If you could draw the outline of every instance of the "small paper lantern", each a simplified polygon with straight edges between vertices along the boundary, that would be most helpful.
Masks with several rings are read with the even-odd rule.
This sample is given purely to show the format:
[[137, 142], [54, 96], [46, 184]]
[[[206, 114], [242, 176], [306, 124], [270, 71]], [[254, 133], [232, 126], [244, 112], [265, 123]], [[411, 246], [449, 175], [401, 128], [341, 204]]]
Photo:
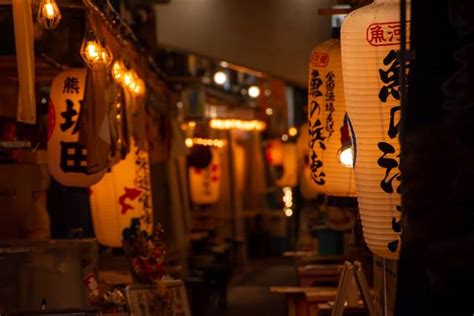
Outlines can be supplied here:
[[123, 229], [129, 226], [132, 218], [141, 218], [141, 228], [151, 233], [153, 225], [152, 198], [151, 193], [150, 171], [148, 155], [147, 151], [138, 149], [134, 141], [132, 141], [130, 151], [125, 159], [113, 166], [100, 182], [91, 187], [90, 201], [95, 234], [100, 244], [110, 247], [122, 247], [122, 233]]
[[399, 162], [400, 148], [398, 138], [398, 127], [400, 120], [400, 92], [399, 73], [400, 65], [396, 58], [400, 43], [400, 5], [398, 0], [376, 0], [374, 3], [355, 11], [348, 16], [342, 26], [342, 57], [347, 109], [354, 131], [353, 140], [355, 151], [355, 169], [359, 206], [365, 239], [372, 252], [384, 258], [395, 259], [399, 257], [401, 228], [400, 221], [401, 202], [400, 197], [400, 177]]
[[211, 148], [212, 158], [207, 167], [203, 168], [189, 167], [188, 175], [189, 177], [189, 186], [191, 200], [194, 204], [201, 205], [206, 205], [216, 203], [219, 199], [220, 195], [221, 177], [222, 168], [221, 161], [221, 150], [217, 148]]
[[283, 144], [281, 140], [279, 139], [273, 139], [268, 141], [265, 147], [265, 157], [267, 162], [269, 166], [275, 166], [282, 165], [283, 163]]
[[87, 172], [87, 151], [79, 142], [79, 129], [78, 120], [80, 116], [84, 94], [86, 77], [86, 69], [70, 69], [62, 72], [54, 78], [51, 89], [49, 110], [48, 153], [48, 162], [50, 173], [57, 181], [66, 186], [81, 187], [88, 187], [98, 182], [103, 177], [104, 172], [88, 175]]
[[309, 82], [308, 107], [309, 135], [310, 160], [309, 162], [313, 180], [319, 187], [319, 191], [329, 196], [344, 197], [355, 197], [356, 193], [354, 173], [351, 166], [345, 166], [341, 164], [340, 154], [345, 149], [350, 150], [350, 139], [348, 134], [345, 140], [344, 136], [346, 106], [342, 73], [340, 41], [336, 39], [331, 39], [315, 47], [312, 52], [310, 61]]
[[297, 141], [298, 170], [298, 175], [300, 191], [303, 197], [308, 200], [314, 199], [321, 193], [321, 189], [312, 179], [311, 169], [309, 167], [309, 147], [308, 149], [309, 139], [308, 128], [306, 124], [301, 126], [298, 133], [299, 137]]
[[278, 187], [296, 187], [298, 183], [297, 152], [296, 144], [292, 143], [283, 143], [282, 145], [283, 151], [282, 174], [275, 182]]

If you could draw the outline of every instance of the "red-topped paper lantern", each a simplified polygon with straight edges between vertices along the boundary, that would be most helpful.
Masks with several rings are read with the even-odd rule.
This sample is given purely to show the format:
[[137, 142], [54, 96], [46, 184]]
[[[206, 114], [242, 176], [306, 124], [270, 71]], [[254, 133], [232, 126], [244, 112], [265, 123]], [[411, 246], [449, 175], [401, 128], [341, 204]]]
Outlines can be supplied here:
[[310, 167], [312, 174], [312, 179], [319, 187], [319, 191], [329, 196], [342, 197], [355, 197], [356, 193], [354, 173], [352, 167], [351, 146], [346, 119], [346, 106], [342, 73], [340, 42], [338, 39], [331, 39], [315, 47], [311, 54], [308, 86], [308, 113], [309, 129]]
[[47, 147], [48, 151], [48, 164], [51, 175], [55, 178], [55, 180], [66, 186], [81, 187], [88, 187], [98, 182], [103, 176], [105, 172], [101, 172], [91, 175], [87, 174], [87, 152], [83, 145], [79, 143], [79, 129], [78, 120], [80, 116], [85, 89], [86, 73], [86, 69], [69, 69], [58, 74], [53, 81], [50, 93], [48, 143]]
[[400, 120], [400, 92], [399, 73], [400, 65], [397, 59], [397, 52], [400, 46], [400, 4], [398, 0], [376, 0], [372, 4], [352, 12], [346, 19], [342, 26], [342, 51], [343, 69], [347, 109], [354, 132], [353, 140], [355, 152], [355, 172], [359, 206], [365, 238], [371, 251], [381, 257], [392, 259], [398, 258], [400, 249], [400, 235], [401, 231], [400, 218], [401, 203], [400, 198], [400, 177], [399, 162], [400, 148], [398, 137], [398, 127]]
[[212, 158], [207, 166], [203, 168], [189, 167], [188, 175], [189, 177], [189, 188], [191, 200], [195, 205], [205, 205], [217, 203], [220, 197], [221, 175], [222, 171], [221, 158], [221, 149], [215, 148], [211, 148]]

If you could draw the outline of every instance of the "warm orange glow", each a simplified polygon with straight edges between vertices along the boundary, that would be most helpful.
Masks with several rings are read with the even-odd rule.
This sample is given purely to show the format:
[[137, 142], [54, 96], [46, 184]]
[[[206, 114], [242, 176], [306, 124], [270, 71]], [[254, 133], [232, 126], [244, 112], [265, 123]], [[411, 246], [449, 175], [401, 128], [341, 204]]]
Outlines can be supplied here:
[[260, 131], [265, 130], [266, 126], [265, 122], [257, 120], [251, 120], [247, 121], [235, 119], [214, 119], [210, 121], [210, 126], [211, 128], [224, 130], [237, 129], [249, 131], [253, 130]]
[[42, 0], [39, 6], [37, 19], [44, 29], [52, 29], [56, 28], [60, 21], [62, 17], [58, 6], [55, 0]]
[[225, 146], [225, 140], [220, 139], [216, 139], [196, 138], [187, 138], [185, 141], [185, 145], [190, 148], [196, 145], [206, 146], [213, 147], [221, 148]]
[[122, 61], [118, 60], [116, 61], [115, 61], [112, 67], [112, 75], [114, 79], [117, 83], [122, 83], [124, 80], [125, 75], [127, 70], [125, 66]]
[[292, 127], [290, 128], [289, 128], [288, 132], [289, 136], [294, 137], [298, 134], [298, 132], [297, 128], [293, 127]]
[[81, 49], [81, 55], [83, 59], [86, 63], [91, 69], [99, 69], [105, 67], [107, 67], [111, 64], [113, 57], [110, 51], [103, 45], [101, 43], [96, 36], [93, 30], [88, 30], [85, 35]]

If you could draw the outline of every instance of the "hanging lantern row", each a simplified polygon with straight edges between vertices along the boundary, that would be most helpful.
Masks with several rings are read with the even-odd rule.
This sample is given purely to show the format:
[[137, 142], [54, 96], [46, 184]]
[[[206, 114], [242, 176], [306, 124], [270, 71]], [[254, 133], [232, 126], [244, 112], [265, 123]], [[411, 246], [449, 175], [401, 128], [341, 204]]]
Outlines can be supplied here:
[[114, 63], [111, 70], [114, 80], [132, 93], [136, 95], [143, 95], [146, 89], [144, 82], [133, 69], [129, 69], [125, 66], [123, 62], [117, 59]]
[[185, 145], [189, 148], [190, 148], [196, 145], [206, 146], [213, 147], [221, 148], [225, 146], [226, 143], [225, 140], [220, 139], [216, 139], [196, 138], [186, 138], [185, 143]]
[[248, 131], [260, 131], [265, 130], [266, 126], [265, 122], [257, 120], [249, 120], [227, 119], [212, 119], [210, 122], [210, 127], [214, 129], [225, 130], [236, 129]]
[[400, 103], [400, 84], [399, 80], [400, 64], [396, 56], [401, 42], [400, 0], [375, 0], [373, 4], [359, 9], [348, 15], [341, 27], [341, 41], [334, 39], [318, 45], [312, 52], [310, 65], [308, 90], [309, 155], [313, 181], [322, 188], [324, 193], [337, 196], [355, 196], [354, 183], [357, 191], [358, 203], [365, 239], [370, 250], [376, 255], [390, 259], [397, 259], [400, 251], [401, 211], [400, 186], [401, 182], [400, 161], [400, 146], [398, 138], [401, 108]]

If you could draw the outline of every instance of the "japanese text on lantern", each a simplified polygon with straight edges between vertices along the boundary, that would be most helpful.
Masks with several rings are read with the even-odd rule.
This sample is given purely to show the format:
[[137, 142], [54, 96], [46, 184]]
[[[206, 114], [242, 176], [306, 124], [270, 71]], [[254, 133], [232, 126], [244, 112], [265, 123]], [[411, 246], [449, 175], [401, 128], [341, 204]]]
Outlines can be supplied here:
[[312, 52], [310, 60], [311, 66], [316, 67], [321, 67], [323, 68], [327, 66], [329, 62], [329, 56], [327, 53], [313, 52]]
[[143, 218], [142, 218], [146, 224], [151, 224], [151, 212], [152, 208], [151, 199], [151, 188], [149, 174], [149, 165], [148, 154], [144, 151], [136, 148], [136, 161], [135, 159], [136, 176], [134, 181], [134, 185], [143, 192], [139, 197], [138, 201], [142, 204], [144, 213]]
[[[401, 24], [398, 22], [389, 22], [385, 23], [375, 23], [371, 24], [367, 27], [366, 34], [366, 38], [368, 43], [373, 46], [380, 46], [395, 45], [400, 43], [401, 39]], [[407, 33], [409, 33], [409, 22], [407, 22]], [[409, 38], [409, 34], [407, 34], [407, 38]]]
[[[395, 50], [391, 50], [383, 60], [383, 66], [379, 70], [379, 75], [382, 85], [378, 95], [379, 99], [382, 103], [390, 108], [390, 117], [388, 129], [386, 133], [389, 139], [396, 139], [398, 135], [401, 108], [399, 104], [400, 96], [400, 84], [399, 80], [400, 66]], [[401, 174], [399, 168], [399, 162], [400, 154], [396, 150], [394, 146], [387, 142], [383, 141], [378, 143], [378, 149], [382, 152], [377, 162], [379, 166], [385, 170], [385, 174], [380, 183], [380, 187], [385, 193], [392, 194], [400, 194], [400, 188]], [[395, 233], [401, 233], [401, 222], [394, 216], [392, 219], [392, 228]], [[392, 252], [397, 252], [399, 245], [398, 239], [387, 244], [388, 249]], [[396, 204], [396, 211], [401, 212], [401, 206]]]
[[[61, 148], [60, 153], [60, 167], [64, 172], [79, 173], [87, 173], [87, 154], [86, 150], [78, 141], [70, 142], [61, 141], [60, 144]], [[60, 113], [62, 120], [60, 124], [60, 128], [62, 132], [70, 133], [72, 135], [77, 134], [79, 130], [78, 118], [80, 117], [80, 110], [83, 104], [83, 100], [76, 101], [78, 103], [75, 110], [75, 104], [72, 98], [65, 98], [65, 107], [64, 111]], [[66, 95], [72, 95], [80, 93], [79, 79], [76, 77], [68, 77], [64, 80], [62, 93]]]
[[325, 110], [327, 114], [326, 117], [326, 121], [325, 128], [327, 132], [327, 139], [330, 138], [334, 131], [334, 123], [333, 114], [335, 110], [334, 104], [335, 100], [334, 87], [335, 89], [335, 74], [331, 71], [326, 74], [325, 80], [326, 78], [326, 96], [325, 94], [326, 101], [326, 105]]
[[[312, 172], [312, 179], [316, 184], [323, 185], [325, 184], [325, 173], [322, 171], [323, 163], [316, 151], [317, 146], [323, 150], [327, 149], [324, 142], [326, 138], [323, 134], [324, 127], [319, 117], [322, 108], [318, 102], [317, 98], [323, 95], [320, 89], [323, 83], [318, 70], [314, 68], [311, 73], [309, 92], [309, 100], [310, 104], [309, 113], [309, 134], [310, 138], [309, 145], [311, 151], [310, 164], [310, 168]], [[314, 116], [318, 116], [315, 120], [311, 120]]]

